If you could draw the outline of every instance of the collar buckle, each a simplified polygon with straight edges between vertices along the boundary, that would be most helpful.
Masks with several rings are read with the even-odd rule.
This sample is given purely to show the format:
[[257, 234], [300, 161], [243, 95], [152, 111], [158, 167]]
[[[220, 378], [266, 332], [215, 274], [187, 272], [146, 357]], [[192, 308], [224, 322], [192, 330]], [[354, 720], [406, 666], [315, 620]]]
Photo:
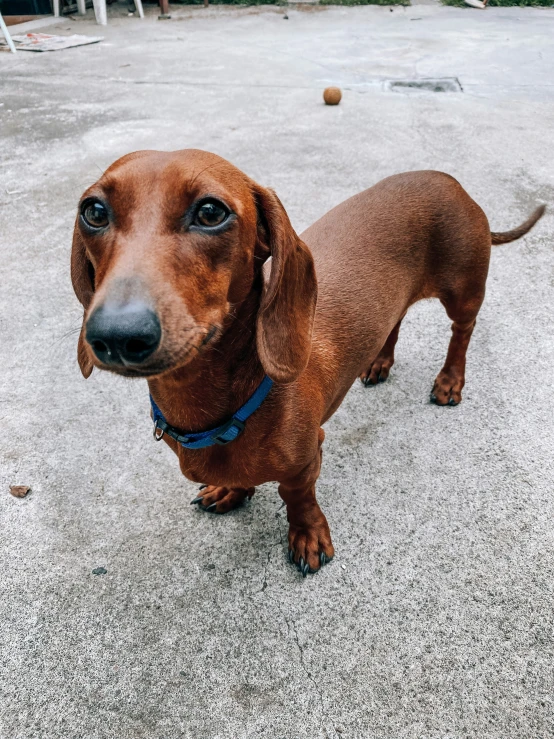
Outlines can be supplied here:
[[[219, 445], [225, 445], [236, 439], [243, 431], [245, 427], [244, 423], [238, 419], [233, 417], [228, 422], [218, 429], [218, 435], [212, 437], [213, 442]], [[237, 431], [229, 435], [229, 431], [234, 428]]]

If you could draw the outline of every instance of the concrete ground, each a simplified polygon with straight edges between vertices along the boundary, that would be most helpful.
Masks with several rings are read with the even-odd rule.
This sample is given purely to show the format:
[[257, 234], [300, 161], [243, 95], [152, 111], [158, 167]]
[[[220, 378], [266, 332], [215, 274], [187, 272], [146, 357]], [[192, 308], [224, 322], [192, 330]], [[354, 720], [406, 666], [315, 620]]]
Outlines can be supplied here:
[[[112, 6], [109, 27], [100, 30], [91, 20], [63, 20], [47, 32], [104, 34], [102, 44], [46, 54], [1, 54], [0, 447], [0, 739], [349, 738], [554, 737], [553, 347], [553, 208], [526, 239], [494, 250], [486, 300], [470, 347], [464, 403], [444, 410], [428, 404], [429, 389], [445, 355], [450, 326], [439, 303], [417, 304], [403, 325], [391, 381], [372, 390], [356, 385], [328, 426], [318, 497], [331, 527], [338, 556], [322, 573], [304, 580], [286, 562], [286, 518], [273, 483], [262, 487], [247, 507], [224, 517], [207, 515], [188, 505], [196, 489], [182, 477], [170, 451], [152, 441], [146, 385], [96, 373], [85, 383], [74, 358], [81, 312], [71, 288], [68, 268], [72, 223], [79, 194], [116, 157], [135, 149], [199, 147], [218, 152], [279, 193], [299, 231], [344, 198], [397, 171], [434, 167], [452, 173], [484, 208], [495, 231], [514, 227], [540, 202], [554, 202], [554, 10], [510, 9], [465, 10], [435, 6], [293, 9], [227, 9], [180, 9], [162, 23], [151, 6], [144, 22], [126, 16], [125, 6]], [[385, 80], [433, 76], [459, 77], [464, 92], [445, 94], [388, 92]], [[343, 87], [343, 101], [337, 109], [323, 106], [320, 92], [331, 83]], [[33, 487], [26, 499], [12, 498], [7, 489], [17, 483]]]

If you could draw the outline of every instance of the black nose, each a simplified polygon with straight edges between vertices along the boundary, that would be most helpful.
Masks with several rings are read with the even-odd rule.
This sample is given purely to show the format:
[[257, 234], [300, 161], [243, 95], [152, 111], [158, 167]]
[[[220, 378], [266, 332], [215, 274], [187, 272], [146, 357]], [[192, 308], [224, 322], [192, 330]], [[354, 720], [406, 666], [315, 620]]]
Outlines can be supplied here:
[[139, 301], [135, 301], [120, 305], [105, 305], [98, 308], [92, 313], [87, 322], [86, 337], [95, 354], [103, 363], [113, 365], [141, 364], [155, 351], [161, 341], [161, 329], [158, 317], [149, 307]]

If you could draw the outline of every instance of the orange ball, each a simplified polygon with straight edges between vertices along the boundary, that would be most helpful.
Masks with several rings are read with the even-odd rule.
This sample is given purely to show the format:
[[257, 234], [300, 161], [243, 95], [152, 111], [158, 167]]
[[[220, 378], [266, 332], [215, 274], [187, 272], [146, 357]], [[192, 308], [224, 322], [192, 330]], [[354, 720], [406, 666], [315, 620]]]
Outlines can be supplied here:
[[323, 97], [326, 105], [337, 105], [340, 103], [342, 96], [341, 90], [337, 87], [329, 87], [324, 90]]

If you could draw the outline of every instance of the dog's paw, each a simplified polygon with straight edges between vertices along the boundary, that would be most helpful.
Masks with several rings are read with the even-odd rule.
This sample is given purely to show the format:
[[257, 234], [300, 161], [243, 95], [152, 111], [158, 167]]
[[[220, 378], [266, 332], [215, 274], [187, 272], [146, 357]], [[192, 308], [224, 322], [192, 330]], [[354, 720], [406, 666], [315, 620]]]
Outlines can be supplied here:
[[388, 379], [394, 360], [389, 357], [382, 356], [378, 356], [369, 368], [369, 369], [362, 373], [359, 378], [364, 386], [368, 387], [380, 383], [384, 382]]
[[462, 389], [464, 385], [464, 378], [441, 371], [435, 381], [430, 397], [430, 401], [440, 406], [456, 406], [462, 401]]
[[328, 527], [326, 524], [325, 527], [299, 528], [291, 527], [289, 531], [289, 550], [288, 555], [290, 563], [295, 565], [305, 578], [308, 573], [315, 573], [324, 565], [331, 561], [334, 555], [334, 548], [332, 544]]
[[231, 488], [216, 486], [211, 486], [203, 485], [200, 489], [201, 494], [191, 501], [191, 505], [196, 504], [203, 510], [209, 512], [222, 514], [240, 506], [247, 498], [250, 499], [254, 494], [256, 488]]

